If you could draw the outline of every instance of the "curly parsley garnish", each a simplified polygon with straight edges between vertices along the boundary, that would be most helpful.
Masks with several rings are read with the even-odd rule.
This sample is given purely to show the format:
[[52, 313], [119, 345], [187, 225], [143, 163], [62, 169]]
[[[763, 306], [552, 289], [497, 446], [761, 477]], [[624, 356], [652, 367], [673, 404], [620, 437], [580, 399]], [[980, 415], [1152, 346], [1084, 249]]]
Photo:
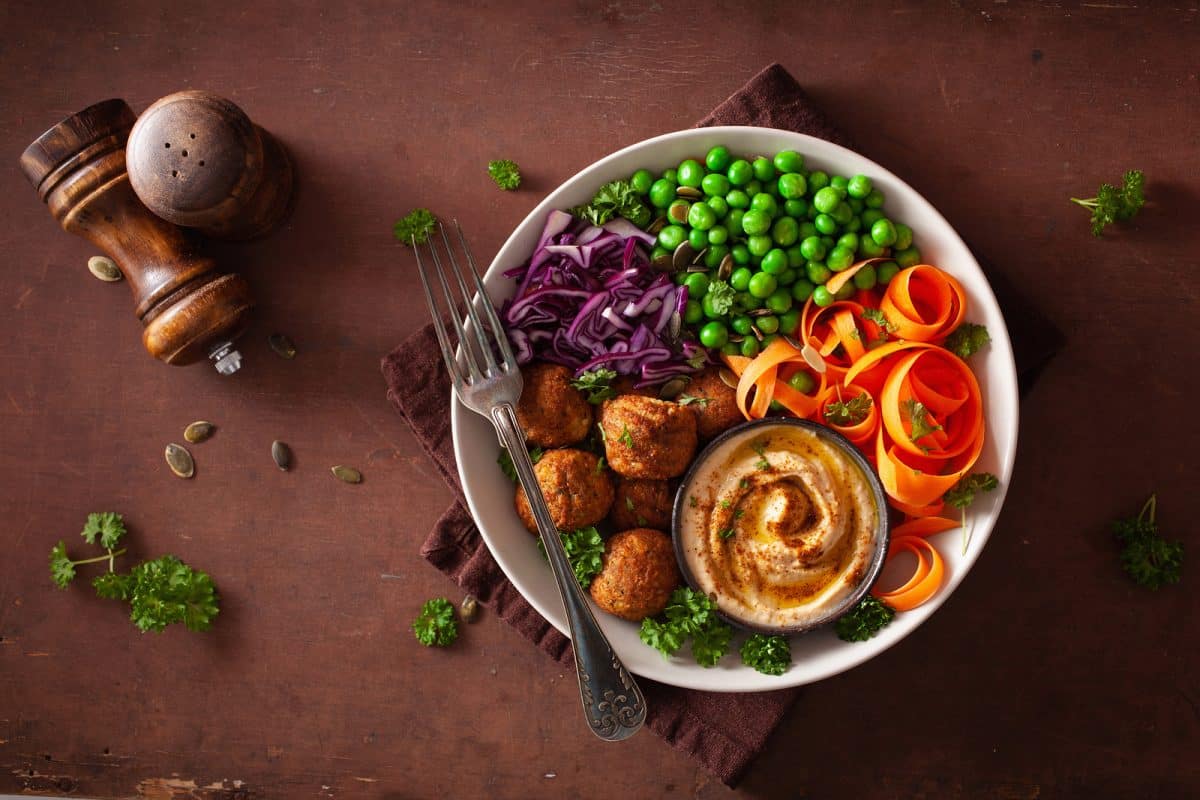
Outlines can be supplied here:
[[624, 217], [637, 226], [644, 227], [650, 223], [652, 214], [650, 209], [629, 181], [617, 180], [604, 185], [598, 190], [590, 203], [571, 209], [571, 213], [586, 220], [594, 225], [602, 225], [616, 216]]
[[963, 323], [948, 336], [944, 343], [944, 347], [965, 360], [990, 342], [990, 336], [985, 326], [971, 323]]
[[1156, 590], [1164, 585], [1178, 583], [1180, 579], [1183, 553], [1183, 543], [1179, 541], [1167, 541], [1159, 535], [1155, 519], [1157, 502], [1156, 495], [1151, 495], [1136, 518], [1117, 519], [1112, 526], [1115, 537], [1122, 544], [1121, 561], [1123, 569], [1137, 584]]
[[[593, 526], [569, 532], [559, 531], [560, 538], [574, 573], [582, 588], [587, 589], [594, 578], [603, 569], [604, 542], [596, 528]], [[547, 557], [544, 543], [539, 537], [537, 545], [543, 557]]]
[[824, 412], [824, 418], [829, 424], [844, 427], [855, 425], [864, 421], [867, 417], [872, 405], [872, 398], [865, 392], [847, 401], [836, 401], [828, 404]]
[[708, 597], [687, 587], [680, 587], [673, 592], [661, 620], [650, 617], [643, 619], [639, 635], [644, 643], [658, 650], [666, 657], [673, 655], [691, 638], [693, 657], [701, 666], [712, 667], [728, 652], [733, 629], [718, 617], [716, 604]]
[[435, 598], [425, 602], [419, 614], [412, 624], [412, 629], [417, 640], [429, 647], [447, 647], [457, 639], [459, 631], [453, 605], [445, 598]]
[[881, 309], [871, 308], [866, 308], [862, 314], [863, 318], [871, 321], [877, 325], [885, 334], [886, 339], [886, 333], [896, 331], [896, 325], [888, 319]]
[[943, 498], [944, 502], [961, 510], [962, 518], [961, 526], [963, 533], [963, 540], [962, 551], [964, 555], [969, 547], [971, 528], [967, 523], [965, 510], [974, 500], [977, 493], [994, 491], [998, 486], [998, 480], [996, 476], [990, 473], [973, 473], [962, 477], [951, 489], [944, 493]]
[[868, 595], [846, 614], [836, 621], [835, 630], [839, 638], [848, 642], [859, 642], [869, 640], [894, 619], [896, 612], [883, 601]]
[[737, 294], [733, 287], [723, 280], [713, 280], [709, 285], [705, 298], [713, 313], [718, 317], [724, 316], [732, 310]]
[[1099, 237], [1106, 226], [1116, 221], [1130, 219], [1140, 211], [1144, 204], [1144, 174], [1139, 169], [1124, 173], [1121, 189], [1107, 183], [1101, 184], [1096, 197], [1086, 199], [1070, 198], [1070, 201], [1091, 210], [1092, 234]]
[[488, 174], [501, 190], [512, 191], [519, 187], [521, 180], [521, 174], [518, 166], [513, 160], [495, 160], [488, 163]]
[[394, 224], [394, 235], [402, 243], [409, 246], [426, 243], [430, 234], [437, 225], [437, 220], [427, 208], [417, 208]]
[[[511, 454], [506, 448], [501, 447], [498, 455], [497, 462], [503, 472], [512, 482], [516, 483], [519, 479]], [[543, 448], [534, 446], [528, 449], [528, 454], [532, 463], [537, 464], [544, 454]], [[601, 469], [598, 465], [597, 472]]]
[[920, 402], [910, 397], [902, 405], [908, 416], [911, 424], [910, 441], [916, 442], [923, 437], [943, 428], [939, 425], [932, 425], [928, 419], [928, 409]]
[[776, 676], [784, 674], [791, 665], [792, 657], [788, 640], [782, 636], [769, 636], [761, 634], [753, 634], [745, 641], [740, 649], [742, 663], [764, 674]]
[[571, 385], [575, 388], [587, 393], [587, 399], [589, 403], [597, 405], [616, 396], [616, 389], [611, 385], [618, 376], [617, 372], [611, 369], [600, 367], [593, 370], [583, 372], [571, 380]]

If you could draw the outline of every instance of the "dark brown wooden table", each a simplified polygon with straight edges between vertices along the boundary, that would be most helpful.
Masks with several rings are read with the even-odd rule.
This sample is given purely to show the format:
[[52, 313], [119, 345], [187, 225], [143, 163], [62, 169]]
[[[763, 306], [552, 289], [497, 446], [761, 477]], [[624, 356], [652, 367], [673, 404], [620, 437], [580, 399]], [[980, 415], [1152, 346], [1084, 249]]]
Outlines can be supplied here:
[[[1023, 403], [1019, 460], [1002, 519], [977, 567], [943, 610], [902, 644], [861, 668], [808, 689], [737, 794], [749, 797], [1190, 797], [1200, 792], [1200, 677], [1195, 469], [1200, 235], [1200, 119], [1196, 7], [1141, 9], [1125, 3], [820, 5], [586, 2], [509, 4], [32, 2], [0, 3], [0, 387], [0, 791], [148, 797], [727, 797], [730, 792], [649, 733], [624, 746], [600, 746], [581, 724], [574, 680], [488, 615], [447, 652], [419, 647], [407, 627], [421, 601], [456, 589], [417, 556], [418, 544], [451, 497], [385, 399], [377, 360], [426, 319], [411, 264], [391, 238], [391, 221], [418, 204], [467, 221], [478, 254], [489, 256], [545, 192], [596, 157], [653, 134], [688, 126], [768, 62], [779, 59], [874, 157], [922, 191], [981, 253], [1030, 292], [1071, 341]], [[60, 231], [16, 168], [23, 146], [57, 120], [103, 97], [124, 96], [136, 110], [183, 87], [207, 88], [231, 97], [292, 149], [302, 185], [294, 215], [277, 236], [219, 254], [245, 272], [260, 301], [240, 374], [225, 380], [207, 367], [169, 368], [145, 356], [125, 286], [98, 283], [84, 269], [90, 246]], [[216, 576], [224, 606], [212, 633], [138, 634], [117, 604], [50, 585], [46, 553], [60, 537], [72, 542], [89, 510], [123, 511], [137, 555], [176, 554]], [[1132, 587], [1120, 571], [1106, 521], [1134, 511], [1157, 489], [1163, 528], [1189, 546], [1183, 584], [1154, 593]], [[1147, 171], [1151, 203], [1134, 225], [1095, 240], [1084, 212], [1066, 201], [1134, 167]], [[161, 449], [201, 417], [221, 430], [194, 450], [198, 475], [184, 482], [166, 472]], [[518, 194], [495, 191], [482, 169], [494, 157], [516, 158], [528, 178]], [[269, 332], [290, 333], [301, 354], [285, 363], [265, 346]], [[270, 463], [270, 442], [289, 441], [297, 464], [285, 475]], [[332, 463], [357, 465], [367, 480], [349, 487], [329, 477]]]

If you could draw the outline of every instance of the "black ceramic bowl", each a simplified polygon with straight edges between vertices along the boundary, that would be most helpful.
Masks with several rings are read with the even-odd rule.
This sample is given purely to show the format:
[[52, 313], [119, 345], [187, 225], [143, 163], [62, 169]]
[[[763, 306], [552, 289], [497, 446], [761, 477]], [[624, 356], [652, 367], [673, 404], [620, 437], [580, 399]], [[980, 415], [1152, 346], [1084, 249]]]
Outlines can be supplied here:
[[876, 472], [855, 445], [835, 430], [807, 420], [781, 417], [773, 417], [744, 423], [724, 432], [707, 444], [684, 475], [675, 496], [673, 507], [671, 533], [678, 565], [687, 584], [695, 590], [702, 591], [687, 563], [680, 530], [683, 504], [690, 493], [689, 488], [699, 469], [721, 446], [736, 438], [755, 435], [756, 431], [782, 426], [794, 426], [806, 429], [836, 448], [863, 473], [878, 511], [878, 527], [875, 538], [875, 546], [860, 584], [834, 608], [814, 621], [798, 626], [768, 626], [740, 619], [722, 610], [718, 612], [723, 619], [736, 626], [750, 631], [774, 635], [799, 634], [831, 623], [852, 609], [869, 590], [881, 571], [888, 549], [890, 524], [888, 503], [882, 484]]

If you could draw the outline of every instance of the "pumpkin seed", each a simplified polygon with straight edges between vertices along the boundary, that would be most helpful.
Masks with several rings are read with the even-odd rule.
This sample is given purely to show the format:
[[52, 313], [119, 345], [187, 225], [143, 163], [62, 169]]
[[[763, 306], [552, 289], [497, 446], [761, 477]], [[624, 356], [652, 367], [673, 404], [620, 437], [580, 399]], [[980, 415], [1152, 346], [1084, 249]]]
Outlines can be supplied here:
[[655, 236], [667, 225], [668, 221], [667, 217], [661, 216], [654, 220], [646, 230], [647, 233]]
[[333, 475], [340, 480], [347, 483], [357, 484], [362, 482], [362, 474], [356, 469], [342, 465], [338, 465], [331, 468]]
[[732, 255], [727, 253], [720, 263], [718, 270], [718, 278], [721, 280], [728, 281], [733, 270], [734, 262]]
[[669, 320], [668, 325], [669, 338], [672, 340], [678, 340], [681, 333], [682, 325], [682, 317], [679, 312], [673, 312]]
[[683, 205], [672, 205], [668, 210], [668, 215], [671, 221], [681, 224], [686, 223], [689, 213], [689, 209]]
[[97, 279], [107, 282], [114, 282], [122, 280], [123, 274], [112, 259], [102, 256], [94, 256], [88, 259], [87, 265], [89, 270]]
[[294, 358], [296, 354], [296, 349], [294, 343], [284, 334], [275, 333], [270, 335], [268, 339], [269, 344], [272, 350], [282, 358], [290, 360]]
[[776, 313], [770, 309], [762, 308], [760, 309], [755, 309], [748, 312], [748, 315], [752, 317], [759, 317], [768, 316]]
[[651, 263], [653, 268], [662, 272], [667, 272], [672, 270], [673, 266], [673, 259], [671, 253], [662, 253], [652, 259]]
[[291, 465], [292, 455], [290, 449], [286, 444], [276, 439], [272, 444], [271, 451], [272, 458], [280, 470], [287, 471]]
[[738, 377], [731, 371], [722, 367], [718, 374], [721, 379], [728, 387], [736, 389], [738, 385]]
[[676, 271], [680, 271], [684, 270], [694, 257], [696, 252], [687, 241], [683, 241], [675, 250], [672, 259], [672, 265]]
[[736, 344], [740, 344], [744, 342], [746, 337], [744, 335], [734, 334], [729, 334], [728, 341]]
[[681, 394], [691, 380], [686, 376], [677, 376], [666, 382], [661, 388], [659, 394], [660, 399], [667, 400], [673, 400]]
[[200, 443], [210, 438], [215, 429], [215, 425], [206, 421], [196, 421], [186, 427], [184, 433], [184, 438], [190, 443]]
[[169, 443], [165, 449], [165, 458], [172, 472], [180, 478], [191, 478], [194, 473], [194, 461], [189, 451], [184, 447], [174, 443]]
[[825, 374], [827, 367], [826, 362], [818, 350], [810, 344], [805, 344], [801, 351], [801, 355], [813, 370], [820, 374]]
[[701, 264], [701, 261], [708, 251], [708, 247], [698, 251], [692, 262], [693, 266], [701, 266], [707, 272], [709, 268], [705, 265]]
[[465, 622], [470, 623], [474, 622], [477, 616], [478, 608], [478, 604], [475, 597], [468, 594], [462, 601], [460, 605], [460, 615]]
[[701, 264], [694, 263], [687, 266], [686, 272], [691, 273], [707, 273], [708, 269], [705, 265]]
[[676, 191], [677, 196], [683, 198], [695, 200], [703, 198], [703, 194], [700, 189], [688, 186], [679, 186]]

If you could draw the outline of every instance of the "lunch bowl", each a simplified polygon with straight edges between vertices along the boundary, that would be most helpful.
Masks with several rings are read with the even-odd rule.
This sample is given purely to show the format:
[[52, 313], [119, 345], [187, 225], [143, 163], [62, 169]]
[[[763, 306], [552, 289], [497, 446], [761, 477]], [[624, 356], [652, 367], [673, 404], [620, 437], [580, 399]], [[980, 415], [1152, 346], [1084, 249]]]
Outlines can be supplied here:
[[[854, 152], [824, 140], [792, 132], [757, 127], [714, 127], [676, 131], [633, 144], [590, 164], [546, 196], [515, 229], [492, 260], [483, 282], [497, 307], [515, 291], [514, 281], [501, 273], [525, 263], [537, 245], [550, 211], [588, 203], [601, 185], [645, 168], [658, 172], [687, 158], [700, 158], [712, 147], [723, 144], [738, 155], [771, 154], [788, 148], [804, 155], [808, 167], [845, 175], [866, 174], [885, 195], [888, 216], [911, 226], [924, 260], [950, 272], [962, 285], [969, 305], [968, 320], [986, 325], [992, 342], [970, 359], [983, 395], [987, 438], [974, 470], [991, 472], [999, 478], [999, 489], [979, 497], [968, 511], [972, 530], [969, 546], [963, 550], [961, 530], [951, 530], [931, 537], [946, 561], [943, 585], [931, 599], [914, 610], [897, 614], [893, 622], [867, 642], [841, 642], [830, 625], [790, 639], [794, 663], [782, 676], [764, 675], [742, 664], [736, 652], [741, 636], [734, 638], [733, 651], [712, 668], [698, 666], [687, 647], [668, 659], [639, 640], [639, 626], [596, 610], [597, 619], [625, 665], [636, 675], [684, 688], [729, 692], [774, 690], [823, 680], [877, 657], [926, 622], [953, 593], [979, 557], [995, 525], [1014, 466], [1018, 426], [1017, 379], [1010, 342], [1003, 317], [981, 268], [954, 229], [930, 203], [889, 170]], [[549, 566], [513, 508], [514, 486], [497, 466], [498, 440], [490, 421], [452, 399], [451, 416], [454, 450], [464, 496], [484, 541], [503, 572], [534, 609], [559, 631], [568, 635], [567, 622]], [[881, 572], [880, 585], [904, 579], [888, 563]], [[911, 565], [902, 554], [896, 569]]]

